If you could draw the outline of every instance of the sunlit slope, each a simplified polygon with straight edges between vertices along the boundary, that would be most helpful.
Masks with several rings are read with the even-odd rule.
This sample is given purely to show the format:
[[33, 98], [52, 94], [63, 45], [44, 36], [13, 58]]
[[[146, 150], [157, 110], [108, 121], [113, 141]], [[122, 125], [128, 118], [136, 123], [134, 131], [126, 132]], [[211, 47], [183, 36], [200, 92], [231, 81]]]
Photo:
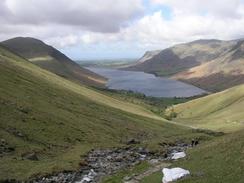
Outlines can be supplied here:
[[235, 42], [231, 41], [209, 40], [198, 40], [191, 42], [177, 45], [165, 49], [160, 51], [155, 51], [147, 52], [137, 63], [130, 66], [124, 69], [131, 70], [142, 71], [155, 74], [161, 76], [166, 76], [173, 75], [177, 73], [202, 64], [216, 58], [220, 55], [226, 50], [231, 48]]
[[28, 60], [34, 64], [40, 67], [50, 71], [64, 78], [84, 84], [91, 86], [104, 87], [106, 80], [105, 78], [84, 68], [83, 68], [76, 63], [65, 55], [53, 47], [44, 43], [40, 40], [34, 38], [28, 37], [18, 37], [1, 42], [2, 45], [7, 48]]
[[230, 88], [234, 86], [239, 85], [244, 83], [244, 41], [242, 40], [236, 43], [233, 48], [225, 52], [220, 56], [210, 61], [176, 74], [173, 78], [185, 81], [192, 84], [205, 89], [209, 91], [221, 91], [225, 89]]
[[[162, 119], [150, 111], [144, 108], [137, 105], [115, 99], [95, 91], [85, 86], [82, 86], [69, 81], [47, 71], [38, 67], [15, 55], [5, 50], [4, 54], [9, 54], [12, 58], [9, 62], [17, 67], [22, 68], [27, 72], [36, 76], [36, 77], [48, 80], [49, 83], [54, 85], [56, 87], [60, 87], [63, 89], [67, 89], [84, 96], [93, 101], [99, 103], [126, 111], [132, 113], [156, 119]], [[15, 60], [17, 59], [18, 61]]]
[[[173, 110], [178, 114], [176, 120], [182, 123], [196, 126], [197, 127], [209, 128], [211, 129], [229, 131], [238, 129], [244, 127], [244, 85], [240, 85], [230, 89], [198, 99], [196, 99], [186, 103], [173, 106]], [[168, 113], [172, 112], [172, 109], [168, 109]]]

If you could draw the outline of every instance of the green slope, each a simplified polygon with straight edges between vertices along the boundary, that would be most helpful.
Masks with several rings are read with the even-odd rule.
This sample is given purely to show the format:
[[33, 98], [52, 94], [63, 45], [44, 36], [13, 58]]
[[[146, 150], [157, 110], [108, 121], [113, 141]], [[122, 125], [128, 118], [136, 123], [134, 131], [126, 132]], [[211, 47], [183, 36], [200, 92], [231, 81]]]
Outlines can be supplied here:
[[32, 63], [52, 72], [64, 78], [84, 84], [97, 87], [104, 87], [106, 80], [105, 78], [99, 75], [88, 70], [83, 68], [69, 58], [65, 55], [53, 47], [48, 45], [41, 41], [37, 39], [28, 37], [17, 37], [1, 42], [2, 45], [17, 54], [32, 62]]
[[238, 183], [242, 183], [244, 179], [244, 162], [243, 164], [244, 158], [244, 130], [225, 136], [211, 142], [206, 143], [198, 148], [189, 151], [189, 159], [182, 161], [174, 166], [180, 166], [185, 168], [191, 170], [193, 176], [190, 179], [179, 182], [192, 183], [203, 183], [207, 182], [210, 183], [214, 183], [218, 182], [225, 183], [233, 182]]
[[[185, 179], [176, 182], [183, 183], [233, 183], [243, 183], [244, 177], [244, 162], [244, 131], [242, 130], [240, 131], [226, 135], [210, 142], [205, 143], [193, 149], [189, 149], [187, 152], [187, 158], [183, 160], [173, 163], [171, 167], [180, 167], [188, 170], [191, 172], [191, 176]], [[160, 182], [163, 176], [161, 171], [148, 176], [141, 182], [143, 183]]]
[[[177, 117], [175, 120], [188, 125], [192, 125], [196, 127], [213, 129], [223, 131], [230, 131], [237, 130], [244, 127], [244, 115], [243, 111], [244, 101], [244, 85], [240, 85], [230, 89], [198, 99], [185, 103], [173, 106], [173, 111], [177, 113]], [[172, 108], [167, 110], [168, 114], [172, 112]]]
[[[201, 135], [187, 128], [168, 123], [163, 119], [146, 109], [137, 105], [121, 101], [99, 93], [93, 90], [67, 80], [34, 65], [28, 61], [0, 47], [0, 135], [0, 139], [6, 142], [0, 152], [0, 181], [9, 178], [14, 178], [20, 180], [24, 180], [34, 175], [73, 169], [78, 168], [78, 163], [83, 160], [80, 157], [92, 148], [118, 146], [124, 145], [127, 140], [131, 138], [139, 139], [143, 145], [153, 149], [160, 149], [159, 142], [166, 141], [173, 141], [179, 139], [190, 138]], [[37, 154], [39, 161], [34, 161], [23, 159], [21, 155], [34, 152]]]

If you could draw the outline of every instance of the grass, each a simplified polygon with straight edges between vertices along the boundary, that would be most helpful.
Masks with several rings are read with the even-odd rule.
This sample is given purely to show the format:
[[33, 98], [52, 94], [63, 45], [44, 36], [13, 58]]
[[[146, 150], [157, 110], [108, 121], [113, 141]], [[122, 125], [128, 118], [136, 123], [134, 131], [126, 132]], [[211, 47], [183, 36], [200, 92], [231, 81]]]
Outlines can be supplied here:
[[189, 101], [196, 98], [198, 97], [180, 98], [176, 98], [178, 97], [172, 98], [167, 98], [161, 97], [163, 98], [145, 96], [145, 95], [141, 93], [137, 93], [132, 91], [119, 90], [103, 89], [98, 89], [96, 90], [110, 96], [111, 97], [117, 99], [121, 101], [125, 101], [131, 103], [142, 106], [152, 112], [163, 117], [164, 117], [164, 113], [166, 108], [170, 106]]
[[[0, 47], [0, 134], [0, 139], [4, 139], [8, 144], [8, 146], [16, 149], [9, 153], [5, 153], [0, 160], [0, 180], [5, 180], [11, 178], [18, 180], [26, 180], [37, 175], [42, 175], [65, 170], [74, 170], [78, 168], [84, 154], [93, 148], [104, 148], [124, 146], [128, 139], [135, 138], [141, 141], [141, 146], [145, 146], [150, 149], [159, 151], [163, 150], [159, 142], [183, 140], [188, 140], [196, 136], [209, 136], [199, 132], [194, 132], [189, 128], [172, 124], [168, 122], [151, 111], [142, 106], [117, 99], [98, 92], [90, 88], [74, 83], [49, 72], [6, 50]], [[40, 160], [34, 161], [23, 159], [21, 154], [35, 152]]]
[[226, 183], [233, 182], [238, 183], [242, 183], [244, 179], [244, 163], [243, 165], [244, 157], [244, 135], [243, 130], [238, 132], [221, 137], [213, 141], [206, 143], [199, 147], [195, 149], [190, 150], [189, 154], [187, 159], [178, 162], [173, 166], [178, 166], [183, 167], [190, 170], [193, 175], [188, 179], [180, 181], [178, 182], [197, 183], [206, 183], [204, 182], [213, 183], [217, 182]]
[[[197, 99], [181, 104], [173, 106], [173, 110], [177, 115], [177, 119], [173, 119], [183, 124], [190, 125], [199, 128], [205, 128], [219, 131], [230, 132], [238, 130], [244, 128], [244, 120], [243, 122], [244, 116], [243, 110], [244, 102], [244, 85], [240, 85], [230, 89], [214, 94], [204, 97]], [[168, 114], [172, 111], [172, 107], [167, 110]]]
[[104, 87], [107, 79], [94, 73], [81, 67], [66, 56], [54, 48], [37, 39], [28, 37], [17, 37], [1, 42], [4, 47], [23, 57], [38, 66], [62, 77], [76, 82], [85, 84], [91, 86]]
[[162, 179], [163, 175], [161, 171], [154, 173], [149, 176], [144, 178], [141, 182], [142, 183], [161, 183], [162, 181]]
[[134, 165], [136, 166], [130, 168], [124, 169], [120, 171], [114, 175], [107, 177], [105, 177], [102, 181], [102, 183], [117, 183], [121, 182], [121, 183], [123, 182], [123, 178], [127, 176], [129, 176], [129, 177], [133, 175], [134, 174], [138, 174], [142, 173], [150, 167], [150, 164], [148, 162], [144, 161], [145, 162], [142, 162], [137, 165]]
[[[225, 183], [233, 182], [238, 183], [242, 183], [244, 179], [244, 163], [243, 165], [244, 157], [244, 135], [243, 130], [237, 132], [223, 136], [209, 142], [205, 142], [196, 148], [187, 150], [187, 158], [176, 162], [170, 167], [180, 167], [188, 170], [191, 172], [191, 176], [176, 182], [183, 183], [214, 183], [218, 182]], [[142, 183], [154, 183], [161, 182], [163, 175], [161, 171], [153, 174], [143, 179]]]

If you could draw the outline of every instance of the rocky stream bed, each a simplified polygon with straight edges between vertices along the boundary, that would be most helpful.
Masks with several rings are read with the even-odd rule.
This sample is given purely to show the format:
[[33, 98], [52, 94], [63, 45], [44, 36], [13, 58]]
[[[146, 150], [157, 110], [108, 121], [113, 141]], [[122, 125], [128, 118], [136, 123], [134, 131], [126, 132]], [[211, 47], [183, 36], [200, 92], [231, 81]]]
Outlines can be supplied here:
[[[166, 152], [161, 154], [151, 152], [147, 149], [142, 147], [132, 147], [108, 149], [98, 149], [90, 151], [86, 156], [84, 165], [80, 167], [79, 171], [69, 172], [61, 172], [57, 174], [39, 178], [33, 181], [36, 183], [52, 183], [56, 182], [63, 183], [96, 183], [101, 181], [104, 176], [112, 175], [120, 170], [134, 166], [138, 164], [143, 161], [147, 161], [151, 164], [156, 166], [161, 164], [166, 161], [172, 158], [174, 153], [179, 152], [185, 151], [189, 146], [188, 144], [182, 143], [172, 146], [168, 146]], [[129, 181], [134, 177], [125, 177], [124, 183]]]

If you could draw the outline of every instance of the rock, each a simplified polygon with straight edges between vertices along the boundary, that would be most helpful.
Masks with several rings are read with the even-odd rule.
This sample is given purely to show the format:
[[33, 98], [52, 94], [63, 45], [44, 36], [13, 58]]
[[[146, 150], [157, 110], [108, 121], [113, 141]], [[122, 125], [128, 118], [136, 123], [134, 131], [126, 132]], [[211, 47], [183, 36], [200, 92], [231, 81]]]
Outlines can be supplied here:
[[80, 163], [79, 161], [79, 166], [82, 167], [87, 166], [89, 164], [85, 161], [81, 161]]
[[149, 152], [147, 149], [140, 147], [138, 150], [139, 153], [142, 154], [146, 155], [150, 153]]
[[34, 161], [38, 161], [39, 160], [35, 152], [31, 152], [33, 153], [26, 153], [21, 155], [22, 157], [22, 158]]
[[0, 140], [1, 144], [5, 145], [6, 144], [6, 140], [4, 139], [2, 139]]
[[153, 165], [159, 163], [159, 159], [152, 159], [148, 162]]
[[6, 152], [10, 152], [15, 151], [15, 147], [7, 147], [6, 150]]
[[197, 146], [199, 144], [199, 140], [197, 139], [192, 139], [191, 144], [192, 147]]
[[16, 135], [19, 137], [24, 137], [24, 136], [21, 132], [17, 132]]
[[126, 144], [129, 145], [136, 144], [140, 144], [140, 141], [133, 139], [129, 139], [131, 140], [128, 140]]
[[[83, 159], [80, 164], [80, 168], [79, 171], [70, 172], [62, 173], [62, 175], [54, 175], [47, 177], [48, 181], [42, 181], [42, 179], [37, 180], [36, 183], [50, 183], [53, 181], [65, 183], [72, 182], [80, 183], [91, 182], [91, 183], [100, 182], [102, 177], [110, 175], [115, 173], [122, 169], [126, 169], [139, 163], [143, 161], [160, 158], [159, 154], [155, 155], [150, 152], [145, 148], [141, 147], [140, 148], [136, 147], [128, 146], [124, 148], [102, 149], [98, 149], [92, 150], [85, 156], [80, 157]], [[130, 179], [129, 177], [125, 177], [125, 179]], [[124, 182], [129, 182], [128, 180]]]
[[122, 179], [126, 182], [131, 180], [131, 177], [127, 176]]
[[173, 169], [164, 168], [162, 171], [164, 175], [162, 181], [162, 183], [169, 183], [175, 181], [184, 177], [191, 174], [190, 173], [188, 170], [185, 170], [181, 168], [171, 168]]
[[175, 160], [183, 158], [186, 156], [185, 152], [175, 152], [177, 153], [172, 153], [172, 155], [173, 155], [171, 159]]

